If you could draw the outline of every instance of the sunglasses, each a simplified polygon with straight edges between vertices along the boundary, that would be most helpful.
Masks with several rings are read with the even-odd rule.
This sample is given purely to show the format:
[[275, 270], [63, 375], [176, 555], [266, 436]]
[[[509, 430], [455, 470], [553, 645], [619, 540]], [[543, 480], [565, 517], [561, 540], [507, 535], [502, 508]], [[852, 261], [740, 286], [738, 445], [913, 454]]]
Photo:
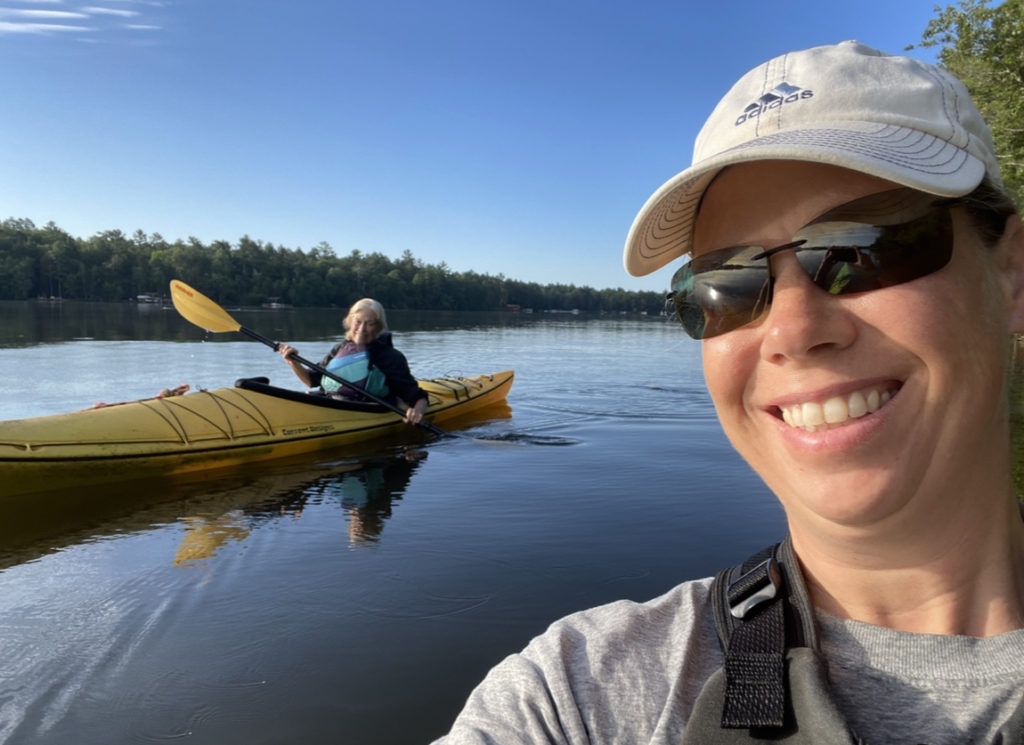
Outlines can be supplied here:
[[832, 295], [853, 294], [894, 286], [931, 274], [948, 264], [953, 251], [953, 228], [950, 208], [957, 200], [937, 200], [934, 196], [903, 188], [873, 195], [836, 207], [799, 230], [788, 243], [771, 248], [744, 246], [720, 249], [696, 256], [673, 275], [669, 297], [686, 332], [695, 339], [706, 339], [736, 330], [760, 318], [771, 304], [774, 279], [770, 260], [773, 255], [790, 250], [815, 285]]

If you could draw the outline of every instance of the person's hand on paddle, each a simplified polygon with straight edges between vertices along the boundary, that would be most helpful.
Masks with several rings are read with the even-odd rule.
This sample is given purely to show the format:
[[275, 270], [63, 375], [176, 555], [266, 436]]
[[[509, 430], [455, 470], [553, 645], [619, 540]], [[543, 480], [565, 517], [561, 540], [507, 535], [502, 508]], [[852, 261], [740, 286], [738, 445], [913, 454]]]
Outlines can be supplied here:
[[405, 413], [405, 419], [406, 423], [415, 425], [420, 423], [428, 404], [427, 398], [421, 398], [416, 401], [414, 406], [408, 408]]
[[277, 348], [278, 353], [282, 356], [299, 378], [308, 386], [312, 386], [312, 380], [307, 369], [297, 361], [298, 350], [288, 344], [280, 343]]

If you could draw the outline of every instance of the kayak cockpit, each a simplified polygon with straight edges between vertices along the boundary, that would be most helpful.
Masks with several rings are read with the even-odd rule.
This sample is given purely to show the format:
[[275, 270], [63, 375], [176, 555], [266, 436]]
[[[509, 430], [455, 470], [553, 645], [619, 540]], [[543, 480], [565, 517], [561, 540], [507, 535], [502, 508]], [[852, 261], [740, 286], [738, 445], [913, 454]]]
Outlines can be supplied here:
[[371, 413], [380, 413], [390, 410], [375, 402], [335, 398], [323, 393], [311, 393], [282, 388], [270, 385], [268, 377], [253, 377], [251, 378], [240, 378], [235, 381], [235, 387], [291, 401], [300, 402], [310, 405], [333, 409]]

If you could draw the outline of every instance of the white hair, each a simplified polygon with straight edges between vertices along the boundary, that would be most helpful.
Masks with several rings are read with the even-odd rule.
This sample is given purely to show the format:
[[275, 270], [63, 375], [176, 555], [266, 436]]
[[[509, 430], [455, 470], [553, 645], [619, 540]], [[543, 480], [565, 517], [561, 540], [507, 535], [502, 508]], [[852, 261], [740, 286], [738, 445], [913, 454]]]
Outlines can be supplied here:
[[344, 327], [346, 331], [346, 338], [351, 326], [351, 319], [358, 311], [367, 311], [375, 318], [377, 327], [376, 332], [378, 335], [387, 329], [387, 324], [385, 311], [380, 302], [370, 298], [364, 298], [355, 302], [350, 308], [347, 315], [344, 320]]

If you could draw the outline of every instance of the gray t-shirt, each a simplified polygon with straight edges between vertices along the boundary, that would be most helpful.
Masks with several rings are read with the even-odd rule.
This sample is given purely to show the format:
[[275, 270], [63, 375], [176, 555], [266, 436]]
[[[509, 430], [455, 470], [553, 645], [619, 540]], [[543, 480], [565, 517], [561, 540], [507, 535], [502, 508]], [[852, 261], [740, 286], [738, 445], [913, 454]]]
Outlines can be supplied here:
[[991, 742], [996, 729], [1009, 718], [1024, 694], [1024, 629], [986, 638], [906, 633], [855, 621], [845, 621], [820, 612], [816, 614], [821, 650], [827, 660], [832, 697], [854, 731], [868, 743], [926, 743], [930, 745], [958, 745]]
[[[712, 619], [709, 594], [710, 577], [677, 586], [666, 594], [645, 603], [621, 601], [568, 616], [497, 665], [471, 695], [449, 734], [436, 742], [445, 745], [635, 744], [678, 745], [700, 689], [723, 661]], [[822, 648], [830, 662], [829, 673], [838, 706], [859, 736], [870, 743], [906, 745], [984, 742], [1010, 714], [1024, 690], [1024, 630], [988, 639], [907, 634], [821, 615], [819, 620]]]

